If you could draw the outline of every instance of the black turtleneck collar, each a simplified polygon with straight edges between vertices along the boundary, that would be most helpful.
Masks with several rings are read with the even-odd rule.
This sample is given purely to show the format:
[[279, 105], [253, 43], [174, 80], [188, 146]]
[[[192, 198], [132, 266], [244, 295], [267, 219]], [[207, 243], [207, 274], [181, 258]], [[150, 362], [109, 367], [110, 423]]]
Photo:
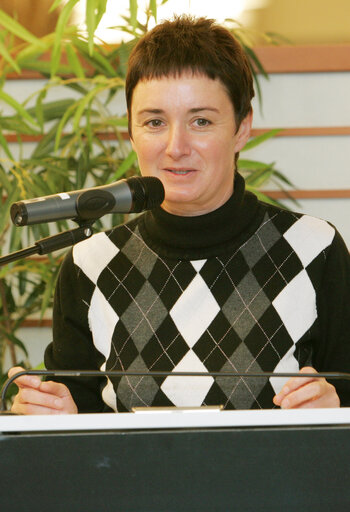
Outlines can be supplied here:
[[187, 260], [204, 259], [230, 251], [248, 238], [260, 221], [261, 215], [257, 215], [259, 207], [259, 203], [255, 195], [245, 191], [245, 181], [236, 171], [233, 193], [229, 200], [219, 208], [209, 213], [198, 216], [179, 216], [171, 214], [159, 207], [147, 212], [140, 218], [139, 227], [145, 242], [161, 256]]

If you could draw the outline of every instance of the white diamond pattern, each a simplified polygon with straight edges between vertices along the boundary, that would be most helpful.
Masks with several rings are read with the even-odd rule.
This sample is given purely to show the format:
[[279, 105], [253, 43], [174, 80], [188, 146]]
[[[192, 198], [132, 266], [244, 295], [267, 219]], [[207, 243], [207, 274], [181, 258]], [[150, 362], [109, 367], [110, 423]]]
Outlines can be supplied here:
[[219, 306], [201, 275], [197, 274], [183, 293], [170, 311], [170, 315], [179, 331], [188, 345], [192, 348], [211, 323], [220, 310]]
[[[295, 348], [294, 344], [287, 353], [283, 357], [274, 369], [274, 373], [288, 373], [299, 372], [299, 365], [297, 361], [294, 356]], [[276, 394], [280, 392], [285, 383], [289, 380], [289, 377], [275, 377], [269, 379], [270, 383]]]
[[195, 261], [191, 261], [192, 266], [194, 267], [197, 272], [201, 272], [200, 271], [206, 262], [208, 260], [193, 260]]
[[112, 337], [115, 327], [120, 318], [108, 302], [100, 290], [96, 287], [91, 299], [91, 306], [89, 310], [88, 319], [90, 328], [93, 335], [93, 342], [96, 348], [103, 354], [106, 359], [109, 357], [111, 347]]
[[114, 392], [113, 384], [108, 377], [106, 386], [103, 388], [102, 393], [102, 397], [105, 403], [112, 409], [116, 412], [117, 412], [116, 398], [115, 390]]
[[[213, 377], [181, 377], [171, 376], [166, 378], [161, 387], [162, 390], [165, 394], [174, 404], [176, 406], [180, 407], [201, 406], [205, 398], [214, 381]], [[207, 372], [206, 368], [200, 360], [192, 350], [190, 350], [173, 370], [175, 372], [183, 372], [187, 371], [202, 372]]]
[[294, 343], [298, 341], [305, 332], [310, 328], [317, 317], [316, 304], [316, 295], [310, 279], [306, 271], [303, 270], [285, 287], [272, 303], [283, 322]]
[[[74, 262], [77, 264], [95, 285], [100, 274], [113, 258], [118, 254], [119, 250], [110, 240], [105, 233], [98, 233], [89, 239], [74, 246], [73, 253]], [[88, 259], [86, 256], [87, 252], [89, 255]]]
[[320, 252], [330, 245], [333, 239], [335, 232], [334, 228], [326, 222], [317, 218], [305, 215], [296, 222], [284, 233], [284, 237], [295, 251], [305, 267], [316, 257], [320, 254]]

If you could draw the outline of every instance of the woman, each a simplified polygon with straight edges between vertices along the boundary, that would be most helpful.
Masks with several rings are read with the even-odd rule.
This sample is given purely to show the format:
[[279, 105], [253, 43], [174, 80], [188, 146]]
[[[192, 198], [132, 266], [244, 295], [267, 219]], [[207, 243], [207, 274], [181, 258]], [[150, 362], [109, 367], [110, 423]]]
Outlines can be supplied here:
[[12, 410], [23, 414], [128, 411], [135, 406], [179, 406], [222, 405], [226, 408], [317, 407], [336, 407], [349, 404], [349, 389], [339, 382], [336, 388], [324, 379], [298, 377], [282, 382], [278, 379], [187, 377], [170, 376], [173, 371], [301, 372], [342, 371], [350, 368], [349, 343], [349, 293], [350, 265], [348, 251], [336, 230], [326, 222], [266, 205], [244, 190], [244, 179], [234, 170], [238, 155], [249, 138], [252, 119], [251, 100], [254, 94], [250, 70], [242, 49], [228, 31], [209, 20], [180, 17], [157, 26], [136, 45], [130, 57], [126, 87], [131, 143], [138, 156], [141, 174], [160, 178], [166, 191], [162, 206], [106, 233], [100, 233], [73, 248], [63, 264], [56, 292], [54, 315], [53, 340], [45, 354], [46, 367], [55, 369], [160, 370], [171, 373], [163, 378], [126, 376], [116, 379], [63, 379], [59, 382], [41, 382], [33, 377], [23, 377], [16, 382], [20, 388]]

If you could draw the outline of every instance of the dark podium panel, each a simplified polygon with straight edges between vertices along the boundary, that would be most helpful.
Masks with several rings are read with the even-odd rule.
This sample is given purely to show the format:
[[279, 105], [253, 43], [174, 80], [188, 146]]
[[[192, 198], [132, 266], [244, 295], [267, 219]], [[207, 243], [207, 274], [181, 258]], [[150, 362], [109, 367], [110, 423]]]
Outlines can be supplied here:
[[350, 512], [350, 426], [337, 426], [214, 428], [207, 428], [125, 431], [6, 433], [0, 436], [0, 465], [1, 475], [0, 510], [4, 512], [29, 512], [33, 511], [64, 512], [135, 512], [217, 512], [264, 512], [323, 512]]

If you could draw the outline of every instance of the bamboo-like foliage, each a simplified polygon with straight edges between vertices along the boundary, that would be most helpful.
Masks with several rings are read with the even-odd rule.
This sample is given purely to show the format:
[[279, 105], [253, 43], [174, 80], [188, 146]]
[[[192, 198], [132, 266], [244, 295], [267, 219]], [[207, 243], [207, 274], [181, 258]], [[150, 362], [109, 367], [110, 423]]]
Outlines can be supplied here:
[[[146, 23], [142, 24], [138, 21], [138, 0], [130, 0], [130, 15], [123, 20], [122, 30], [134, 37], [131, 41], [111, 46], [95, 40], [94, 34], [106, 9], [107, 0], [87, 0], [85, 18], [87, 33], [83, 33], [76, 25], [69, 23], [73, 10], [79, 0], [54, 0], [50, 10], [60, 9], [55, 32], [38, 39], [14, 19], [0, 10], [0, 103], [5, 104], [13, 113], [0, 115], [0, 253], [16, 251], [38, 239], [49, 235], [51, 228], [46, 224], [25, 228], [14, 228], [9, 221], [10, 205], [17, 200], [53, 194], [59, 191], [80, 189], [89, 186], [98, 186], [138, 172], [136, 156], [123, 136], [127, 126], [126, 114], [116, 115], [116, 96], [123, 93], [127, 59], [131, 49], [139, 37], [147, 32], [150, 19], [157, 20], [157, 7], [168, 0], [150, 0], [146, 13]], [[51, 304], [58, 266], [62, 256], [56, 254], [42, 260], [27, 260], [0, 267], [0, 381], [3, 376], [5, 354], [10, 352], [12, 365], [19, 362], [15, 347], [21, 349], [24, 360], [28, 351], [16, 333], [25, 319], [33, 313], [43, 314]], [[240, 159], [239, 165], [247, 180], [247, 185], [265, 200], [269, 200], [260, 190], [266, 180], [273, 179], [282, 185], [290, 182], [270, 164]], [[21, 73], [27, 70], [39, 72], [44, 79], [36, 91], [23, 100], [13, 97], [6, 86], [9, 73]], [[244, 29], [240, 26], [231, 29], [241, 40], [250, 59], [258, 91], [260, 91], [257, 71], [264, 73], [261, 65], [244, 35]], [[33, 136], [37, 142], [30, 154], [23, 143], [25, 136]], [[276, 133], [272, 132], [249, 142], [248, 148], [263, 142]], [[18, 150], [15, 155], [8, 141], [8, 135], [16, 136]], [[68, 227], [67, 222], [58, 222], [53, 229], [62, 230]], [[121, 220], [112, 215], [108, 220], [112, 224]], [[59, 90], [61, 98], [63, 89], [65, 99], [55, 99]]]

